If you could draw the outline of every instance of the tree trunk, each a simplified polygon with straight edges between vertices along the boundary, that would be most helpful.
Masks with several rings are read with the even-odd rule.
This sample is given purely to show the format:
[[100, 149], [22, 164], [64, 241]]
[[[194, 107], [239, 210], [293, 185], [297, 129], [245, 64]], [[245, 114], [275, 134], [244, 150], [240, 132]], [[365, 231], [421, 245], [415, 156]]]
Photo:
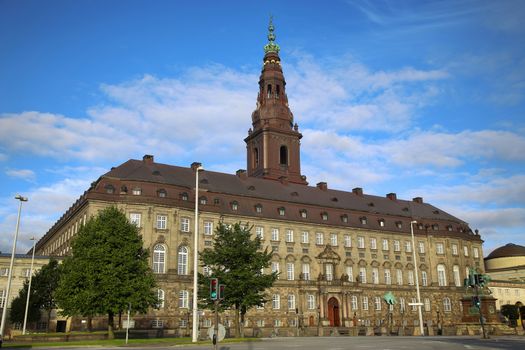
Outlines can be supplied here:
[[240, 325], [239, 330], [240, 328], [240, 337], [243, 338], [244, 338], [244, 332], [245, 316], [245, 312], [242, 308], [241, 310], [240, 315]]
[[51, 332], [51, 315], [52, 309], [48, 309], [50, 310], [47, 310], [47, 316], [48, 316], [47, 318], [48, 332]]
[[114, 313], [111, 311], [109, 311], [108, 314], [108, 339], [114, 339]]
[[240, 337], [240, 330], [239, 313], [239, 307], [240, 306], [236, 305], [235, 312], [235, 336], [236, 338]]
[[118, 322], [117, 329], [120, 330], [122, 329], [122, 311], [119, 311], [118, 320]]
[[87, 323], [88, 332], [92, 332], [93, 331], [92, 324], [92, 318], [93, 317], [89, 316], [87, 318], [88, 325]]

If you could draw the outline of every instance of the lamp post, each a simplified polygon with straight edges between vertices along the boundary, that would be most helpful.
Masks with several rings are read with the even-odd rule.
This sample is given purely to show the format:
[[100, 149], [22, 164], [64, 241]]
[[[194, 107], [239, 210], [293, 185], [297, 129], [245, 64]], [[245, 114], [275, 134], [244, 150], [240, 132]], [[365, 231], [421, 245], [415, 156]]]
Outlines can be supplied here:
[[192, 342], [198, 342], [197, 330], [198, 332], [198, 304], [197, 306], [198, 298], [198, 229], [199, 225], [198, 221], [199, 187], [199, 171], [204, 170], [200, 163], [193, 163], [192, 166], [195, 172], [195, 213], [194, 236], [194, 251], [193, 258], [194, 256], [193, 277], [193, 307], [192, 330]]
[[20, 201], [19, 204], [17, 220], [15, 233], [13, 241], [13, 245], [8, 276], [8, 280], [5, 298], [4, 306], [2, 311], [2, 315], [0, 327], [0, 347], [2, 343], [5, 327], [6, 316], [10, 290], [11, 286], [12, 273], [14, 262], [17, 241], [19, 230], [20, 219], [21, 213], [22, 203], [28, 201], [27, 197], [23, 197], [20, 195], [16, 195], [15, 198]]
[[34, 236], [29, 239], [33, 241], [32, 257], [30, 271], [29, 276], [29, 280], [27, 296], [25, 310], [22, 335], [23, 334], [24, 336], [26, 332], [27, 319], [28, 313], [28, 309], [30, 298], [31, 288], [33, 269], [35, 253], [36, 238]]
[[416, 290], [417, 296], [417, 303], [419, 319], [419, 323], [421, 336], [424, 336], [424, 330], [422, 312], [422, 305], [421, 301], [419, 285], [418, 268], [416, 258], [416, 253], [414, 233], [413, 229], [413, 225], [417, 223], [417, 221], [411, 221], [410, 224], [412, 244], [413, 260], [414, 261], [415, 273]]

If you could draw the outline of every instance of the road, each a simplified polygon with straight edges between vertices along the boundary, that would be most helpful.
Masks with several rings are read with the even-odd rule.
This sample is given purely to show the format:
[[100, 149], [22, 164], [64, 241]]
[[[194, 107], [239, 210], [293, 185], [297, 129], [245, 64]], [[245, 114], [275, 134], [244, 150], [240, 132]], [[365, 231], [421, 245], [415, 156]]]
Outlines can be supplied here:
[[[460, 350], [517, 349], [525, 349], [525, 337], [496, 337], [486, 340], [474, 337], [351, 337], [323, 337], [277, 338], [265, 339], [256, 342], [234, 343], [219, 344], [219, 350], [274, 350], [279, 349], [322, 350], [440, 350]], [[139, 350], [212, 350], [213, 345], [194, 345], [174, 346], [164, 345], [154, 346], [106, 347], [73, 347], [61, 348], [65, 350], [87, 349], [92, 350], [122, 349], [127, 348]], [[38, 348], [44, 350], [56, 350], [56, 347]]]

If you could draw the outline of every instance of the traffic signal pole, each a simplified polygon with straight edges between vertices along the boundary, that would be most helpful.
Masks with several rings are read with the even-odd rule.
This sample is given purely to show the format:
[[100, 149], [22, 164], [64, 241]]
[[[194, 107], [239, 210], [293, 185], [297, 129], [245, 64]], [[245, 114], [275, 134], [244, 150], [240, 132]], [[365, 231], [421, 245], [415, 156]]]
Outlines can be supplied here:
[[214, 346], [214, 350], [218, 350], [219, 336], [219, 315], [218, 308], [219, 300], [216, 300], [215, 303], [215, 317], [214, 334], [214, 338], [213, 342]]
[[485, 329], [483, 313], [482, 314], [481, 299], [479, 293], [479, 287], [477, 282], [475, 285], [475, 291], [476, 297], [478, 301], [478, 305], [476, 305], [479, 311], [480, 324], [482, 329], [483, 337], [483, 339], [487, 339], [489, 338], [487, 334]]

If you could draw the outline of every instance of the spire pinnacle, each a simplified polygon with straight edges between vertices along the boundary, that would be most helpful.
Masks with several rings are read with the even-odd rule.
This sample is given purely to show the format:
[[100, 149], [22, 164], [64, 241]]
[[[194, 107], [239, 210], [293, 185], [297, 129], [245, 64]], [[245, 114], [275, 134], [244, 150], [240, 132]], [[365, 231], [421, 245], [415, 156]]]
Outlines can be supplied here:
[[280, 48], [279, 45], [275, 43], [275, 39], [276, 37], [274, 33], [273, 16], [270, 16], [268, 30], [268, 42], [264, 47], [265, 54], [266, 53], [272, 52], [279, 53]]

